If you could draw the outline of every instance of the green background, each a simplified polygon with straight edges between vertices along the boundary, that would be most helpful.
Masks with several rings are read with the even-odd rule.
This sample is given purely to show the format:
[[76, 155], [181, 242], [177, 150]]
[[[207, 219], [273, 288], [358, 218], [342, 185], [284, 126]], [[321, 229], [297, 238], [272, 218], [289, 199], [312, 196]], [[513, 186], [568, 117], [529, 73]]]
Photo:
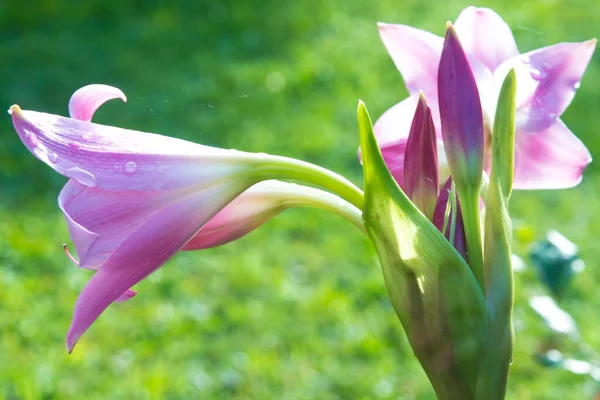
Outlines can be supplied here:
[[[387, 298], [374, 248], [362, 235], [339, 217], [311, 209], [288, 211], [249, 236], [220, 248], [180, 254], [136, 288], [141, 293], [133, 300], [111, 306], [85, 335], [71, 356], [65, 352], [64, 341], [76, 296], [91, 274], [69, 263], [60, 245], [70, 240], [55, 198], [66, 180], [31, 156], [18, 139], [5, 112], [0, 118], [0, 399], [143, 399], [147, 398], [318, 399], [431, 399], [434, 395], [412, 352]], [[16, 103], [23, 108], [66, 115], [71, 92], [88, 83], [106, 83], [123, 89], [129, 102], [114, 101], [101, 108], [94, 121], [178, 137], [209, 145], [290, 156], [316, 163], [343, 174], [361, 187], [361, 170], [356, 158], [358, 140], [355, 115], [357, 99], [364, 99], [374, 119], [406, 95], [403, 82], [381, 43], [375, 25], [377, 21], [408, 24], [442, 35], [447, 20], [454, 20], [468, 3], [451, 0], [440, 2], [417, 0], [238, 1], [138, 2], [110, 1], [4, 1], [0, 7], [0, 108]], [[547, 229], [556, 228], [579, 245], [588, 269], [576, 277], [562, 305], [578, 320], [584, 339], [600, 350], [600, 281], [598, 233], [600, 166], [594, 162], [587, 170], [582, 185], [568, 191], [515, 192], [512, 205], [516, 253], [525, 257], [533, 241], [542, 239]], [[588, 378], [538, 366], [533, 357], [545, 336], [545, 328], [527, 304], [528, 296], [544, 292], [531, 267], [516, 276], [516, 352], [509, 385], [510, 399], [590, 399], [595, 388]], [[510, 25], [522, 52], [564, 41], [582, 41], [599, 35], [600, 6], [597, 0], [481, 1], [478, 6], [492, 6]], [[596, 156], [600, 153], [600, 55], [595, 54], [576, 97], [562, 118]]]

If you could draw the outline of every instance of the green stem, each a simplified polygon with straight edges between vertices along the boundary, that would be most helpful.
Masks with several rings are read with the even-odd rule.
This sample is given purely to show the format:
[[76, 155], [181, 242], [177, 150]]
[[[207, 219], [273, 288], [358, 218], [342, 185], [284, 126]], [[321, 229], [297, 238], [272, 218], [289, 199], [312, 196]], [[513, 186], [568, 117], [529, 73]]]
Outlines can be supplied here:
[[458, 193], [461, 204], [467, 249], [467, 255], [468, 263], [472, 271], [484, 294], [485, 294], [485, 281], [483, 255], [482, 234], [480, 216], [479, 193], [479, 188], [464, 188], [458, 187], [459, 193]]
[[314, 193], [303, 198], [299, 198], [286, 202], [284, 206], [287, 208], [298, 207], [307, 207], [316, 208], [332, 212], [342, 217], [354, 225], [362, 232], [366, 235], [366, 230], [363, 223], [361, 211], [347, 202], [332, 194], [327, 192], [323, 192], [313, 188]]
[[268, 156], [257, 168], [254, 172], [256, 177], [261, 180], [272, 179], [278, 179], [297, 180], [317, 185], [336, 194], [362, 211], [364, 200], [364, 194], [361, 190], [345, 178], [331, 171], [316, 165], [290, 158], [278, 156]]
[[452, 245], [455, 246], [455, 242], [456, 222], [458, 210], [457, 207], [457, 200], [456, 187], [454, 182], [452, 182], [452, 188], [451, 195], [449, 203], [451, 203], [452, 215], [451, 223], [450, 228], [450, 236], [449, 240]]

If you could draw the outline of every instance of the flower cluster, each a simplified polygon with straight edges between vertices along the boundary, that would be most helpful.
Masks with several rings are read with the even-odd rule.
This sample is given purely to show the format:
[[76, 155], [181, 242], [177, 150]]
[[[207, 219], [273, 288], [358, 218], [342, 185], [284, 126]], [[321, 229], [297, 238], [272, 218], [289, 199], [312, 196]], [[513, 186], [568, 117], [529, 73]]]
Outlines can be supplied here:
[[[379, 24], [380, 36], [405, 80], [410, 97], [388, 110], [373, 126], [364, 104], [359, 101], [358, 120], [364, 177], [364, 193], [341, 176], [317, 166], [284, 157], [219, 149], [153, 134], [91, 123], [94, 113], [106, 100], [127, 98], [119, 89], [103, 85], [89, 85], [75, 92], [69, 103], [70, 118], [20, 109], [16, 104], [10, 110], [16, 132], [32, 154], [69, 180], [58, 197], [78, 258], [69, 255], [79, 267], [97, 270], [77, 299], [66, 345], [70, 352], [83, 334], [111, 303], [132, 298], [136, 293], [131, 288], [181, 251], [205, 249], [237, 240], [289, 207], [317, 207], [337, 213], [365, 232], [377, 250], [390, 299], [414, 351], [438, 395], [442, 399], [504, 398], [513, 345], [512, 312], [511, 223], [507, 209], [513, 187], [523, 189], [560, 188], [578, 184], [591, 155], [559, 118], [572, 99], [594, 49], [595, 41], [559, 44], [520, 55], [507, 24], [494, 11], [470, 7], [462, 12], [454, 26], [448, 22], [445, 38], [402, 25]], [[321, 187], [317, 188], [284, 182], [290, 179]]]

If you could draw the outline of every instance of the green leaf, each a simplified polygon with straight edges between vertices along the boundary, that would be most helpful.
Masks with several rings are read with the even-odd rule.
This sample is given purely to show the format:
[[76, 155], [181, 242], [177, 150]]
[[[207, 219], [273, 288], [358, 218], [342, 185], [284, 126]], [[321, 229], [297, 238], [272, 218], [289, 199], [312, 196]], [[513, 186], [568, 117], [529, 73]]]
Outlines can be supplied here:
[[508, 211], [508, 204], [512, 188], [514, 165], [515, 106], [516, 76], [512, 69], [503, 82], [496, 112], [492, 136], [492, 166], [486, 201], [484, 253], [484, 261], [486, 300], [490, 319], [490, 334], [482, 362], [477, 394], [480, 399], [503, 399], [505, 394], [508, 372], [512, 357], [514, 337], [512, 322], [513, 296], [513, 275], [511, 261], [512, 226]]
[[363, 211], [363, 218], [368, 235], [374, 243], [380, 260], [387, 289], [394, 308], [404, 328], [415, 354], [426, 372], [439, 399], [471, 399], [474, 395], [482, 346], [487, 330], [487, 313], [483, 293], [466, 262], [438, 230], [404, 194], [391, 175], [384, 162], [373, 133], [371, 121], [364, 105], [361, 101], [358, 107], [358, 116], [365, 181], [365, 201]]

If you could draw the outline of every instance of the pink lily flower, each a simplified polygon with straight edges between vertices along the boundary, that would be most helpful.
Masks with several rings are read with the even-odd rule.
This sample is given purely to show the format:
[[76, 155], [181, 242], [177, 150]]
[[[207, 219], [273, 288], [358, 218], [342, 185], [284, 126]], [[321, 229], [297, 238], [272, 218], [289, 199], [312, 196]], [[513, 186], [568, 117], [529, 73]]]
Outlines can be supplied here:
[[291, 178], [318, 175], [321, 170], [301, 170], [307, 166], [294, 160], [287, 161], [279, 157], [219, 149], [153, 134], [100, 125], [89, 122], [97, 108], [107, 100], [116, 98], [127, 99], [119, 89], [103, 85], [89, 85], [75, 92], [69, 104], [70, 118], [30, 111], [22, 111], [17, 105], [10, 108], [15, 129], [26, 147], [40, 160], [71, 179], [60, 192], [59, 205], [67, 219], [69, 232], [79, 255], [78, 266], [97, 270], [78, 297], [67, 337], [67, 348], [70, 353], [80, 337], [112, 302], [125, 300], [136, 294], [130, 288], [156, 270], [180, 250], [190, 250], [217, 246], [243, 236], [287, 207], [301, 205], [318, 207], [331, 210], [362, 226], [360, 211], [336, 196], [311, 188], [271, 181], [259, 183], [272, 176], [286, 177], [291, 168]]
[[[484, 166], [489, 170], [490, 135], [500, 86], [509, 70], [513, 67], [517, 74], [517, 100], [514, 187], [518, 189], [552, 189], [572, 187], [581, 181], [584, 169], [591, 160], [590, 152], [559, 118], [571, 102], [595, 48], [596, 39], [578, 43], [561, 43], [522, 54], [518, 50], [510, 29], [500, 16], [490, 9], [469, 7], [462, 11], [454, 25], [475, 77], [480, 96], [485, 127], [485, 151]], [[396, 66], [402, 74], [410, 96], [390, 109], [379, 118], [374, 127], [378, 141], [388, 167], [398, 182], [403, 183], [403, 159], [409, 130], [419, 91], [423, 92], [428, 99], [438, 98], [438, 66], [442, 52], [443, 38], [408, 26], [379, 23], [380, 35]], [[440, 180], [444, 181], [448, 174], [443, 147], [439, 147]], [[436, 130], [441, 140], [440, 112], [438, 104], [431, 104]]]

